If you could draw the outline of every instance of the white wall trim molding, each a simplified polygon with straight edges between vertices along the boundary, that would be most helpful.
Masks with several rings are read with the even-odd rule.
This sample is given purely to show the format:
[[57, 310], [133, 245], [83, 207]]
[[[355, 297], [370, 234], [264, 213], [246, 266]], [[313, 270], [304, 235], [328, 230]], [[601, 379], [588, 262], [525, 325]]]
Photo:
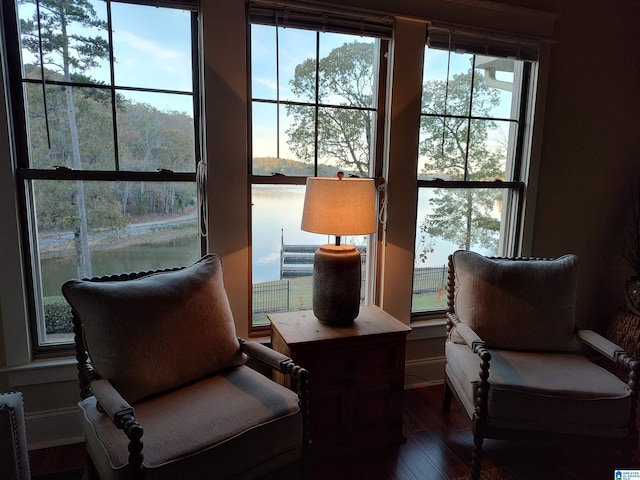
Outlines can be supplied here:
[[445, 357], [442, 356], [428, 358], [415, 360], [410, 360], [405, 363], [405, 389], [414, 389], [442, 384], [444, 380], [444, 375]]
[[29, 450], [33, 450], [83, 442], [84, 439], [78, 415], [78, 406], [69, 407], [42, 412], [26, 413], [26, 430]]
[[47, 360], [36, 360], [31, 363], [0, 368], [0, 374], [6, 375], [9, 387], [12, 388], [31, 385], [48, 384], [55, 382], [61, 382], [77, 380], [78, 372], [76, 359], [70, 357]]

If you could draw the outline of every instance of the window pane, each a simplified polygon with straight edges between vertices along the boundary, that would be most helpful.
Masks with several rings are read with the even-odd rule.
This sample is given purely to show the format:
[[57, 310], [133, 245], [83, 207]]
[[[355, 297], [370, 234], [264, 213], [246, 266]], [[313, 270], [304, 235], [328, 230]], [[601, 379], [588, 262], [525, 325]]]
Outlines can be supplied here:
[[[266, 314], [270, 312], [312, 308], [312, 290], [313, 256], [319, 245], [336, 241], [333, 237], [306, 232], [300, 229], [305, 190], [305, 186], [297, 185], [252, 185], [252, 253], [253, 275], [253, 326], [266, 324]], [[367, 251], [368, 236], [344, 237], [342, 243], [355, 245], [362, 253]], [[363, 284], [368, 276], [363, 271]], [[366, 291], [364, 284], [361, 291], [363, 295]]]
[[[311, 103], [315, 103], [316, 91], [316, 32], [291, 28], [278, 28], [278, 56], [280, 80], [279, 86], [280, 90], [280, 100]], [[260, 75], [260, 72], [252, 72], [252, 75]]]
[[251, 41], [252, 97], [261, 99], [276, 100], [278, 97], [276, 42], [276, 30], [274, 27], [261, 25], [251, 25]]
[[419, 141], [418, 178], [437, 178], [449, 180], [464, 180], [467, 146], [467, 134], [469, 122], [468, 118], [457, 118], [422, 116]]
[[482, 56], [478, 55], [475, 62], [475, 68], [472, 112], [473, 116], [487, 116], [506, 119], [517, 118], [518, 111], [513, 111], [512, 97], [513, 93], [515, 60], [511, 59]]
[[258, 172], [262, 168], [256, 165], [256, 160], [264, 158], [278, 158], [278, 105], [272, 103], [252, 102], [252, 129], [253, 169], [253, 173], [257, 175], [262, 174], [269, 174], [273, 172]]
[[472, 55], [452, 53], [449, 59], [448, 52], [433, 51], [426, 48], [423, 78], [422, 114], [453, 115], [459, 115], [468, 116], [470, 112], [470, 107], [472, 84]]
[[[260, 159], [260, 165], [254, 164], [252, 171], [256, 174], [282, 173], [288, 175], [314, 175], [317, 169], [317, 175], [334, 175], [338, 169], [360, 176], [369, 176], [371, 153], [377, 96], [373, 95], [377, 73], [376, 52], [377, 41], [353, 35], [320, 32], [316, 40], [316, 32], [295, 29], [252, 25], [252, 50], [251, 54], [253, 95], [252, 126], [253, 160]], [[265, 170], [265, 158], [281, 159], [278, 165], [270, 166], [271, 172]], [[269, 87], [280, 72], [279, 90]], [[278, 71], [273, 66], [274, 51], [278, 52]], [[272, 100], [273, 104], [255, 100]], [[328, 108], [328, 104], [344, 108]], [[271, 49], [271, 40], [277, 44]]]
[[[375, 113], [370, 111], [332, 108], [320, 108], [318, 115], [319, 130], [318, 147], [318, 161], [321, 165], [334, 167], [345, 170], [346, 173], [351, 173], [363, 177], [369, 176], [373, 129], [375, 128]], [[326, 174], [319, 171], [319, 175]]]
[[52, 168], [56, 166], [88, 170], [110, 170], [115, 168], [114, 154], [112, 110], [110, 93], [105, 90], [94, 88], [85, 88], [65, 86], [46, 86], [47, 117], [45, 122], [44, 101], [41, 85], [26, 84], [26, 104], [29, 126], [29, 135], [31, 154], [31, 167], [36, 168]]
[[436, 81], [443, 82], [447, 82], [449, 52], [442, 50], [425, 48], [424, 58], [423, 75], [423, 84], [428, 82], [432, 83]]
[[485, 255], [497, 255], [502, 219], [503, 196], [505, 192], [501, 189], [446, 189], [420, 188], [419, 192], [417, 217], [412, 311], [446, 308], [446, 284], [448, 256], [458, 249], [472, 250]]
[[[522, 62], [494, 57], [477, 56], [472, 98], [470, 93], [473, 56], [451, 52], [447, 83], [447, 70], [448, 52], [436, 51], [426, 48], [425, 59], [418, 169], [418, 178], [441, 178], [447, 180], [479, 180], [508, 179], [507, 174], [510, 170], [509, 161], [515, 154], [517, 124], [519, 112], [518, 94], [519, 85], [514, 86], [515, 79], [521, 79]], [[473, 108], [469, 112], [470, 102]], [[499, 119], [513, 119], [508, 121]]]
[[[21, 21], [21, 31], [22, 57], [26, 78], [41, 79], [43, 74], [46, 80], [60, 80], [90, 83], [99, 83], [110, 84], [110, 74], [108, 58], [106, 2], [97, 0], [87, 0], [71, 14], [69, 9], [47, 8], [41, 4], [40, 8], [41, 14], [40, 30], [44, 41], [38, 42], [38, 20], [35, 2], [19, 2], [18, 14]], [[64, 25], [67, 35], [68, 42], [62, 41], [61, 31]], [[40, 49], [41, 44], [44, 68], [41, 72]], [[86, 54], [88, 48], [91, 54]], [[37, 66], [31, 69], [27, 66]]]
[[167, 8], [161, 8], [121, 3], [112, 3], [113, 43], [115, 62], [114, 68], [116, 85], [133, 87], [192, 91], [191, 21], [191, 13], [187, 11]]
[[[266, 324], [266, 314], [270, 312], [312, 308], [312, 290], [313, 256], [316, 246], [328, 242], [327, 236], [309, 233], [300, 229], [305, 190], [305, 186], [273, 185], [253, 185], [251, 190], [252, 196], [252, 245], [253, 325]], [[308, 246], [307, 252], [300, 247], [297, 257], [290, 262], [283, 257], [283, 251], [290, 245]]]
[[[372, 94], [377, 82], [376, 41], [361, 36], [252, 25], [252, 173], [257, 176], [278, 173], [290, 176], [333, 176], [340, 170], [361, 176], [369, 176], [372, 145], [376, 123], [377, 94]], [[334, 240], [300, 230], [305, 187], [301, 185], [252, 185], [253, 279], [253, 325], [265, 324], [267, 312], [312, 308], [312, 291], [313, 255], [319, 245]], [[361, 238], [343, 239], [366, 252], [367, 236]], [[277, 66], [273, 67], [275, 52], [277, 52]]]
[[470, 135], [468, 157], [468, 180], [477, 180], [490, 181], [498, 179], [506, 180], [507, 157], [507, 153], [509, 145], [509, 132], [510, 122], [506, 122], [486, 120], [471, 120], [470, 125], [471, 130]]
[[[174, 95], [144, 92], [137, 92], [135, 97], [138, 101], [125, 101], [121, 98], [118, 104], [118, 136], [120, 169], [135, 171], [156, 171], [160, 169], [167, 169], [176, 172], [194, 172], [196, 167], [193, 112], [191, 96]], [[174, 108], [166, 107], [172, 104]]]
[[373, 39], [333, 33], [320, 33], [319, 102], [323, 104], [364, 107], [369, 108], [374, 107], [373, 91], [375, 78], [374, 74], [375, 60], [375, 43]]
[[197, 226], [196, 187], [194, 183], [108, 182], [89, 182], [37, 180], [32, 185], [35, 206], [39, 257], [39, 281], [35, 288], [41, 290], [42, 301], [38, 324], [39, 342], [43, 344], [72, 340], [71, 312], [61, 295], [61, 284], [73, 278], [139, 271], [192, 264], [201, 256]]

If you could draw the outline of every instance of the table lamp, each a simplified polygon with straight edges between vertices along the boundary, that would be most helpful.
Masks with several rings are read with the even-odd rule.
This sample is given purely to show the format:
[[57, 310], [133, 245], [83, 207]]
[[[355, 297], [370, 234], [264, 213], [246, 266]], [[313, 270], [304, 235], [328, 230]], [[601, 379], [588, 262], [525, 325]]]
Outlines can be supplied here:
[[314, 254], [313, 285], [313, 312], [320, 322], [331, 325], [346, 326], [351, 325], [359, 313], [362, 266], [360, 252], [352, 245], [341, 245], [340, 237], [346, 235], [363, 235], [375, 232], [377, 227], [376, 204], [376, 191], [373, 179], [363, 178], [347, 178], [340, 172], [337, 177], [307, 177], [301, 229], [309, 232], [335, 235], [335, 244], [322, 244]]

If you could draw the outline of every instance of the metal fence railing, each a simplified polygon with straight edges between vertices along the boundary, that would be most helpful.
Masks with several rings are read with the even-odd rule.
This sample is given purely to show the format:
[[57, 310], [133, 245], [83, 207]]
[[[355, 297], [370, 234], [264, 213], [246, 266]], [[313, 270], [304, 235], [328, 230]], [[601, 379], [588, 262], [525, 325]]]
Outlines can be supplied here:
[[274, 281], [254, 284], [252, 290], [252, 310], [253, 316], [269, 313], [289, 310], [289, 280]]
[[440, 290], [446, 285], [447, 279], [447, 266], [446, 265], [439, 267], [426, 267], [414, 269], [413, 282], [413, 294], [436, 292]]
[[[254, 284], [252, 291], [252, 313], [254, 318], [270, 313], [290, 310], [290, 280], [279, 280]], [[414, 270], [412, 294], [435, 293], [442, 291], [446, 287], [447, 281], [447, 265], [439, 267], [429, 267], [417, 268]]]

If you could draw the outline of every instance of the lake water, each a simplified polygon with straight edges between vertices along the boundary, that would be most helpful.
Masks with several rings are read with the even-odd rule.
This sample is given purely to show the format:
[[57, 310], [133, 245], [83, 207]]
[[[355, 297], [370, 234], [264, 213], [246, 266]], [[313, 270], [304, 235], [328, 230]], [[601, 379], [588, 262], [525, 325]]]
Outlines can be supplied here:
[[[282, 243], [316, 245], [324, 243], [333, 243], [334, 239], [327, 236], [305, 232], [300, 229], [305, 186], [283, 186], [259, 185], [252, 188], [253, 244], [252, 249], [253, 283], [257, 283], [279, 279], [280, 269], [280, 249]], [[92, 253], [93, 275], [104, 275], [118, 273], [149, 270], [166, 267], [188, 265], [199, 259], [199, 241], [195, 235], [162, 243], [138, 245], [116, 249], [96, 251]], [[66, 280], [77, 277], [75, 261], [74, 257], [43, 259], [41, 268], [43, 276], [43, 296], [60, 295], [60, 287]], [[440, 266], [447, 264], [447, 256], [457, 248], [450, 242], [438, 241], [435, 245], [433, 254], [429, 256], [428, 266]], [[423, 218], [427, 211], [428, 200], [420, 197], [418, 218]], [[362, 244], [365, 239], [364, 235], [356, 238], [346, 238], [347, 243]]]

